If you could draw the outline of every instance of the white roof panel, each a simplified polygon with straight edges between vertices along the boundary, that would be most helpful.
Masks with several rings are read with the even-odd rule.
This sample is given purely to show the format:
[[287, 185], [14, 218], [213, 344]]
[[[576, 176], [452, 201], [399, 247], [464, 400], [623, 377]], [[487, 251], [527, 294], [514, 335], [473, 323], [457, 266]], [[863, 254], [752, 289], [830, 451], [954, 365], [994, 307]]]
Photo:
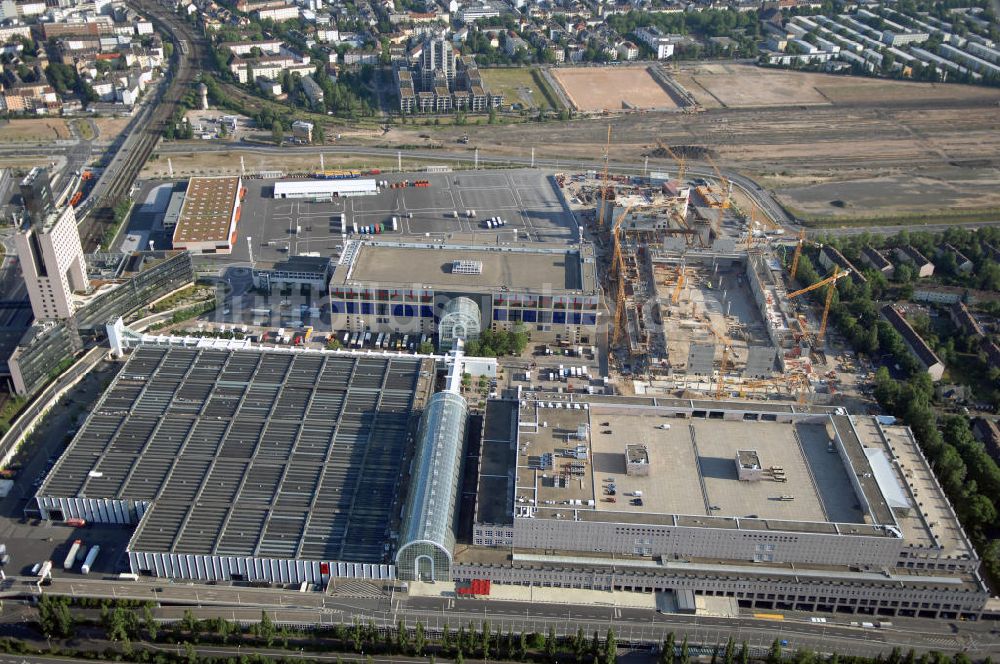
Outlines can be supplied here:
[[281, 181], [276, 182], [274, 186], [274, 197], [278, 198], [282, 196], [307, 195], [343, 194], [347, 193], [374, 192], [378, 186], [375, 179], [344, 179], [342, 180], [315, 180]]

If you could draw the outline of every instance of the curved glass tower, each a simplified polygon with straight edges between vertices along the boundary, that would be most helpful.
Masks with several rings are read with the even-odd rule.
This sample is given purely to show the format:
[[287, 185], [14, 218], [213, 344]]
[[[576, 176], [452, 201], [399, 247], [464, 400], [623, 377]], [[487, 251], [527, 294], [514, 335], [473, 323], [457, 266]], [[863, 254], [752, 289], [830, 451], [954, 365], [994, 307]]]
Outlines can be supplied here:
[[430, 399], [423, 415], [418, 435], [415, 465], [408, 493], [402, 527], [400, 545], [396, 555], [397, 577], [404, 580], [437, 581], [450, 580], [452, 558], [455, 542], [455, 525], [462, 470], [462, 453], [467, 423], [467, 405], [464, 398], [454, 392], [439, 392]]
[[468, 297], [455, 297], [446, 303], [439, 325], [439, 348], [440, 352], [446, 352], [454, 348], [456, 339], [466, 341], [478, 339], [481, 331], [481, 315], [478, 305]]

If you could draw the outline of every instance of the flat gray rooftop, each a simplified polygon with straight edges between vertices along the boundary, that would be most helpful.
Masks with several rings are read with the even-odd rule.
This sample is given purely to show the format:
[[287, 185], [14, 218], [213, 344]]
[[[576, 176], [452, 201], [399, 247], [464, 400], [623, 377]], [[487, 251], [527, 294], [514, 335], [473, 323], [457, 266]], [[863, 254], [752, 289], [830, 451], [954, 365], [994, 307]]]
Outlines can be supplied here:
[[433, 360], [410, 357], [376, 357], [345, 354], [140, 346], [134, 351], [40, 489], [39, 497], [78, 497], [132, 500], [151, 504], [134, 535], [129, 549], [144, 552], [228, 555], [329, 561], [382, 562], [409, 451], [410, 433], [433, 386]]
[[[596, 292], [596, 279], [593, 262], [584, 262], [578, 249], [561, 250], [533, 245], [520, 245], [508, 248], [437, 245], [430, 247], [424, 245], [404, 246], [376, 243], [364, 243], [360, 247], [349, 275], [343, 265], [339, 266], [333, 280], [335, 284], [355, 284], [404, 285], [411, 288], [415, 284], [456, 291], [507, 288], [514, 290], [539, 290]], [[482, 262], [482, 272], [478, 274], [451, 273], [452, 264], [456, 259]], [[586, 245], [582, 250], [586, 258], [592, 258], [592, 249]]]
[[[619, 494], [642, 490], [644, 505], [636, 508], [623, 499], [614, 504], [597, 501], [598, 510], [710, 516], [773, 519], [792, 521], [857, 523], [864, 520], [845, 468], [838, 455], [827, 452], [828, 437], [821, 424], [731, 421], [665, 418], [657, 414], [619, 415], [593, 412], [592, 446], [595, 483], [607, 477], [615, 477]], [[739, 450], [756, 450], [764, 469], [782, 467], [785, 481], [779, 482], [769, 478], [754, 482], [740, 481], [737, 477], [736, 455]], [[646, 444], [650, 458], [650, 475], [646, 477], [625, 476], [625, 448], [628, 443]]]
[[513, 519], [512, 509], [514, 484], [511, 469], [516, 463], [517, 418], [517, 403], [509, 401], [492, 401], [485, 414], [479, 470], [476, 512], [476, 521], [480, 523], [503, 524], [511, 524]]
[[[250, 180], [243, 182], [248, 192], [239, 226], [240, 238], [230, 255], [212, 257], [217, 262], [241, 263], [249, 260], [250, 248], [242, 238], [253, 237], [253, 257], [259, 268], [294, 255], [316, 252], [323, 256], [337, 256], [343, 243], [339, 215], [344, 213], [350, 238], [362, 237], [352, 233], [355, 222], [360, 227], [383, 223], [391, 226], [392, 217], [397, 217], [399, 231], [387, 234], [388, 238], [416, 240], [430, 237], [437, 241], [456, 239], [471, 243], [511, 242], [516, 239], [560, 245], [578, 237], [577, 223], [552, 175], [532, 168], [491, 171], [459, 171], [451, 173], [406, 172], [402, 173], [383, 173], [372, 177], [392, 183], [427, 179], [429, 187], [382, 188], [376, 195], [341, 198], [321, 203], [312, 199], [276, 200], [272, 198], [273, 180]], [[500, 217], [508, 223], [500, 229], [487, 229], [484, 221], [494, 216]], [[474, 209], [477, 217], [469, 219], [463, 213]], [[455, 211], [462, 213], [459, 219], [452, 217]], [[160, 241], [155, 231], [149, 238]]]

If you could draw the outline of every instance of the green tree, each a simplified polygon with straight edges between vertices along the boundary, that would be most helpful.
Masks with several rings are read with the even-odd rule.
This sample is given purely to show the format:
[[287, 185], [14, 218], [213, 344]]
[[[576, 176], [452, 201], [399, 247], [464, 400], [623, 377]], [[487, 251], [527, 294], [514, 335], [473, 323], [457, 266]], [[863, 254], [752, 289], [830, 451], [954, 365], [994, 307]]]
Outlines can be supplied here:
[[590, 649], [590, 653], [593, 661], [595, 664], [600, 661], [600, 641], [599, 636], [597, 630], [595, 630], [592, 637]]
[[724, 664], [734, 664], [735, 660], [735, 644], [734, 640], [731, 635], [728, 639], [724, 653], [723, 660]]
[[448, 625], [445, 624], [442, 631], [441, 644], [443, 650], [446, 655], [451, 650], [452, 646], [452, 641], [451, 632]]
[[554, 627], [550, 625], [547, 636], [545, 640], [544, 651], [546, 658], [549, 662], [554, 662], [556, 658], [557, 641]]
[[279, 146], [279, 147], [283, 145], [284, 135], [284, 130], [280, 122], [275, 122], [272, 127], [272, 137], [275, 144]]
[[414, 651], [417, 656], [422, 656], [426, 644], [426, 637], [424, 627], [422, 622], [418, 621], [416, 627], [413, 645]]
[[585, 635], [582, 627], [579, 627], [573, 642], [573, 649], [576, 662], [582, 662], [586, 653], [587, 643]]
[[673, 631], [668, 633], [668, 635], [663, 644], [660, 656], [660, 664], [673, 664], [675, 660], [675, 635]]
[[273, 643], [276, 631], [272, 620], [266, 611], [262, 611], [261, 619], [258, 625], [258, 636], [264, 640], [266, 645], [270, 647]]
[[617, 664], [617, 647], [615, 634], [613, 630], [609, 628], [606, 636], [603, 661], [607, 664]]
[[73, 636], [74, 630], [73, 618], [69, 610], [67, 598], [43, 595], [38, 603], [39, 625], [43, 634], [48, 637], [54, 637], [69, 638]]
[[750, 664], [750, 652], [749, 647], [747, 641], [743, 641], [741, 645], [739, 656], [739, 660], [740, 664]]
[[464, 664], [464, 657], [462, 652], [460, 648], [456, 654], [454, 661], [454, 664]]
[[682, 642], [680, 654], [679, 664], [690, 664], [690, 655], [689, 653], [688, 638], [686, 634]]
[[775, 638], [772, 643], [766, 659], [767, 664], [779, 664], [782, 659], [782, 653], [780, 639]]
[[409, 633], [402, 620], [400, 619], [397, 624], [395, 650], [399, 653], [407, 653], [409, 646]]
[[143, 616], [144, 626], [149, 640], [154, 641], [156, 640], [158, 632], [158, 624], [155, 619], [151, 606], [145, 603], [144, 607]]
[[190, 609], [185, 609], [182, 617], [181, 624], [182, 628], [188, 633], [192, 635], [196, 634], [197, 630], [197, 620]]
[[480, 641], [481, 639], [482, 657], [484, 660], [489, 658], [490, 644], [492, 638], [491, 625], [488, 620], [484, 620], [481, 625], [481, 634]]

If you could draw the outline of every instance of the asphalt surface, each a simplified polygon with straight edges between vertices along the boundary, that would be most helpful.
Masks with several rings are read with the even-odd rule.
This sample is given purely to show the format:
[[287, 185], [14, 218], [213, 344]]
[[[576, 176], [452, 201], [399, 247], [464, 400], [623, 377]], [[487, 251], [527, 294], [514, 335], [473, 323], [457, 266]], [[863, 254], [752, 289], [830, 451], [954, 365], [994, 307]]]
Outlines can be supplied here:
[[[786, 614], [782, 621], [758, 619], [750, 615], [733, 618], [664, 614], [648, 610], [599, 605], [585, 606], [440, 597], [411, 597], [390, 595], [373, 588], [369, 596], [339, 595], [281, 589], [197, 585], [192, 583], [170, 583], [163, 580], [124, 581], [61, 577], [58, 572], [51, 585], [43, 587], [43, 591], [74, 596], [100, 596], [159, 601], [158, 617], [167, 620], [180, 619], [186, 606], [195, 606], [200, 616], [220, 615], [247, 623], [259, 619], [261, 609], [267, 609], [278, 623], [306, 626], [316, 624], [352, 624], [355, 620], [391, 628], [400, 620], [413, 628], [419, 620], [432, 633], [447, 624], [451, 629], [488, 619], [495, 630], [547, 632], [550, 626], [559, 634], [572, 635], [581, 626], [587, 634], [614, 628], [621, 641], [659, 642], [671, 631], [688, 635], [691, 642], [708, 645], [724, 644], [730, 635], [755, 647], [767, 648], [775, 637], [787, 640], [789, 648], [846, 654], [873, 655], [895, 647], [945, 651], [965, 651], [974, 656], [1000, 655], [1000, 640], [994, 633], [995, 623], [985, 621], [953, 623], [896, 617], [892, 628], [874, 629], [849, 625], [869, 618], [842, 614], [828, 617], [828, 623], [812, 623], [808, 614]], [[1, 596], [38, 593], [32, 580], [8, 578]]]
[[[243, 143], [214, 144], [208, 143], [198, 147], [198, 151], [229, 151], [236, 150], [261, 153], [286, 153], [290, 150], [305, 154], [328, 154], [394, 157], [399, 149], [355, 146], [330, 146], [277, 147]], [[784, 228], [788, 234], [797, 234], [803, 226], [790, 216], [769, 192], [752, 179], [735, 171], [722, 169], [722, 174], [747, 196], [756, 202], [760, 210]], [[531, 157], [492, 156], [480, 150], [478, 160], [480, 164], [498, 166], [527, 166], [533, 163], [537, 168], [560, 170], [601, 170], [604, 166], [603, 161], [535, 158], [532, 162]], [[914, 230], [914, 226], [899, 226], [893, 225], [806, 229], [808, 236], [831, 235], [850, 235], [866, 232], [881, 234], [894, 234], [904, 229]], [[468, 151], [426, 150], [403, 150], [408, 158], [435, 161], [474, 163], [475, 157]], [[999, 220], [969, 223], [962, 222], [921, 225], [916, 228], [929, 231], [942, 230], [952, 227], [977, 227], [1000, 224]], [[691, 178], [717, 179], [715, 170], [707, 165], [693, 163], [688, 161], [685, 174]], [[646, 162], [611, 162], [610, 170], [615, 173], [642, 174], [646, 169]], [[159, 152], [167, 154], [192, 152], [192, 146], [180, 143], [170, 143], [159, 146]], [[672, 165], [658, 164], [655, 168], [671, 167]]]

